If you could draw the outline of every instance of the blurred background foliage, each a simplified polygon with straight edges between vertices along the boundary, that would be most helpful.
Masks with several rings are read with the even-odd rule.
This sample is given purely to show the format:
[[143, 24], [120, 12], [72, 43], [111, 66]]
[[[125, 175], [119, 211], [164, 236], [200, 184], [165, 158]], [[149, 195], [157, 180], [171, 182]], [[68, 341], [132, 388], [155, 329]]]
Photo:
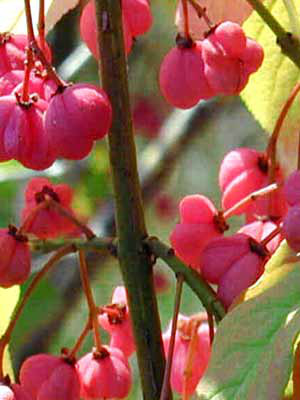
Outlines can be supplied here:
[[[137, 40], [129, 57], [129, 80], [139, 162], [145, 189], [145, 208], [149, 234], [158, 236], [167, 242], [171, 230], [178, 218], [177, 206], [180, 199], [187, 194], [202, 193], [210, 197], [220, 207], [220, 199], [217, 182], [219, 165], [225, 153], [235, 147], [251, 145], [261, 150], [265, 143], [265, 137], [260, 128], [238, 98], [217, 99], [207, 103], [203, 102], [192, 111], [173, 111], [160, 95], [157, 76], [162, 58], [173, 45], [176, 33], [173, 21], [176, 2], [151, 0], [154, 22], [151, 32]], [[87, 307], [83, 298], [78, 274], [76, 258], [71, 256], [59, 264], [50, 276], [37, 289], [17, 326], [13, 339], [11, 350], [16, 371], [24, 358], [32, 353], [49, 351], [59, 354], [61, 347], [72, 347], [87, 318]], [[82, 218], [90, 223], [97, 234], [113, 235], [112, 192], [106, 143], [102, 141], [96, 145], [90, 157], [78, 162], [59, 161], [43, 174], [49, 176], [53, 182], [66, 182], [75, 189], [74, 207]], [[96, 62], [80, 39], [78, 30], [79, 6], [60, 21], [49, 35], [49, 40], [53, 47], [55, 64], [62, 77], [67, 80], [97, 83], [98, 79]], [[34, 171], [26, 170], [14, 161], [0, 165], [1, 228], [10, 223], [18, 224], [20, 210], [23, 204], [23, 188], [30, 177], [42, 175]], [[90, 254], [89, 263], [95, 296], [99, 305], [110, 302], [113, 288], [122, 283], [116, 260]], [[167, 326], [172, 314], [175, 278], [159, 261], [155, 267], [159, 305], [163, 329]], [[201, 305], [188, 288], [184, 288], [181, 313], [191, 314], [201, 310]], [[36, 255], [34, 263], [36, 269], [41, 267], [48, 255]], [[130, 399], [140, 398], [138, 385], [134, 385]], [[83, 351], [88, 351], [93, 343], [90, 336], [84, 346]]]

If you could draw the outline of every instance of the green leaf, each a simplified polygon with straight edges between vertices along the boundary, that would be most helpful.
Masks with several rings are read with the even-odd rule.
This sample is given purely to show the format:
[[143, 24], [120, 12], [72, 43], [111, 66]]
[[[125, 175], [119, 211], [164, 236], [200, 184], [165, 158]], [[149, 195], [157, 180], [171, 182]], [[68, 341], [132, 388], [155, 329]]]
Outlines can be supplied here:
[[[0, 288], [0, 313], [1, 317], [0, 322], [0, 337], [4, 333], [9, 323], [11, 316], [18, 301], [20, 292], [20, 286], [14, 286], [8, 289]], [[4, 365], [4, 370], [7, 375], [8, 373], [10, 377], [13, 378], [13, 372], [9, 354], [7, 350], [5, 354]]]
[[[252, 75], [248, 84], [242, 93], [241, 96], [249, 109], [267, 132], [271, 133], [282, 108], [296, 82], [299, 80], [300, 73], [296, 66], [285, 56], [281, 52], [280, 48], [276, 43], [276, 38], [272, 31], [267, 27], [259, 16], [254, 12], [246, 22], [244, 26], [247, 36], [257, 40], [264, 48], [265, 56], [263, 64], [259, 71]], [[290, 110], [286, 122], [282, 128], [280, 144], [281, 149], [280, 154], [280, 159], [287, 173], [295, 169], [299, 127], [300, 122], [299, 103], [298, 97]], [[266, 0], [264, 3], [278, 21], [290, 32], [290, 26], [283, 0]], [[295, 0], [295, 4], [299, 8], [300, 4], [300, 0]]]
[[261, 288], [247, 298], [248, 300], [234, 308], [219, 324], [213, 347], [211, 358], [208, 368], [197, 389], [199, 400], [281, 400], [291, 372], [293, 360], [293, 345], [300, 331], [300, 272], [299, 263], [290, 263], [291, 259], [290, 250], [285, 241], [266, 266], [267, 271], [261, 283], [256, 286]]

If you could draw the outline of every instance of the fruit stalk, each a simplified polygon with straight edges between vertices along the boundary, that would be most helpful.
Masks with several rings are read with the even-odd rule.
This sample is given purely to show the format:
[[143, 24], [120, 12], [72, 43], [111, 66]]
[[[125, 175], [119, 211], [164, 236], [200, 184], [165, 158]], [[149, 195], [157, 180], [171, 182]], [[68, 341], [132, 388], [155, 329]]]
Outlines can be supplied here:
[[130, 311], [132, 319], [143, 394], [145, 400], [158, 400], [161, 391], [165, 362], [162, 343], [160, 322], [153, 282], [152, 258], [143, 245], [143, 240], [147, 236], [141, 194], [141, 190], [138, 176], [136, 155], [129, 98], [127, 71], [127, 65], [124, 48], [121, 18], [121, 6], [120, 1], [103, 0], [96, 0], [96, 8], [98, 31], [99, 47], [101, 58], [99, 69], [104, 89], [108, 95], [112, 105], [113, 113], [113, 120], [109, 138], [109, 151], [115, 197], [117, 234], [118, 238], [118, 255], [123, 278], [127, 291]]

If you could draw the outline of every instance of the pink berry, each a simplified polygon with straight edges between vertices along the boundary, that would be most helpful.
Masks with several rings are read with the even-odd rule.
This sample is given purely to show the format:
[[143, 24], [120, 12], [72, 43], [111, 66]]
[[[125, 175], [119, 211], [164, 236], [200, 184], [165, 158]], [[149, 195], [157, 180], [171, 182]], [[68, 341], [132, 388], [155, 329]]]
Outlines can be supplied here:
[[37, 354], [26, 359], [21, 368], [20, 373], [20, 378], [21, 384], [30, 394], [34, 399], [41, 400], [51, 400], [55, 399], [74, 400], [80, 400], [80, 381], [75, 366], [65, 359], [51, 355], [45, 354]]
[[11, 388], [14, 394], [14, 400], [32, 400], [31, 396], [29, 394], [21, 385], [17, 384], [11, 384]]
[[22, 70], [13, 70], [4, 74], [0, 79], [0, 96], [3, 96], [10, 95], [16, 87], [17, 86], [23, 81], [24, 77], [24, 71]]
[[249, 252], [237, 260], [232, 264], [227, 272], [220, 278], [217, 294], [219, 298], [223, 303], [226, 308], [227, 308], [232, 304], [233, 300], [245, 290], [257, 281], [264, 271], [264, 266], [265, 260], [257, 254], [253, 252]]
[[[219, 173], [219, 183], [222, 193], [222, 205], [225, 210], [229, 209], [244, 198], [254, 192], [268, 185], [269, 182], [268, 171], [269, 166], [264, 153], [248, 148], [239, 148], [229, 152], [222, 161]], [[259, 198], [251, 203], [239, 207], [235, 212], [235, 214], [247, 213], [248, 221], [253, 220], [253, 215], [270, 215], [274, 217], [280, 217], [286, 213], [286, 205], [280, 189], [272, 194]], [[276, 178], [279, 183], [282, 181], [282, 174], [280, 168], [276, 172]]]
[[185, 47], [173, 47], [165, 57], [160, 68], [159, 80], [160, 88], [166, 100], [172, 105], [179, 108], [186, 109], [190, 108], [197, 104], [202, 99], [207, 99], [215, 95], [215, 92], [210, 87], [204, 74], [204, 65], [202, 57], [202, 46], [201, 42], [194, 42], [191, 46]]
[[234, 58], [240, 58], [244, 52], [246, 45], [246, 41], [247, 39], [244, 32], [242, 28], [239, 24], [233, 22], [227, 21], [218, 25], [214, 31], [212, 35], [209, 36], [210, 40], [213, 38], [222, 46], [228, 56]]
[[283, 237], [286, 239], [289, 245], [294, 251], [299, 252], [300, 250], [300, 205], [298, 204], [289, 208], [287, 215], [283, 218], [282, 233]]
[[201, 266], [201, 254], [206, 245], [214, 238], [222, 235], [223, 229], [216, 222], [217, 210], [209, 199], [201, 195], [192, 195], [190, 196], [186, 196], [181, 202], [179, 207], [181, 219], [180, 223], [175, 226], [170, 236], [170, 240], [177, 256], [184, 262], [195, 269], [200, 270]]
[[[239, 229], [238, 233], [246, 234], [254, 239], [259, 242], [266, 238], [270, 234], [277, 228], [277, 225], [270, 221], [255, 221], [245, 225], [240, 229]], [[278, 234], [267, 244], [267, 248], [270, 253], [274, 253], [278, 247], [281, 242], [282, 238], [280, 234]]]
[[7, 33], [2, 33], [0, 36], [0, 76], [4, 75], [4, 74], [13, 70], [20, 70], [24, 69], [24, 62], [26, 58], [25, 51], [26, 46], [28, 41], [26, 35], [18, 35]]
[[203, 251], [201, 258], [202, 263], [201, 274], [207, 281], [217, 285], [222, 277], [238, 259], [249, 253], [250, 249], [249, 244], [249, 237], [243, 234], [236, 234], [232, 236], [224, 238], [216, 238], [210, 241]]
[[32, 169], [41, 170], [48, 168], [52, 165], [56, 158], [56, 152], [50, 141], [50, 138], [44, 128], [43, 113], [47, 106], [47, 104], [41, 100], [35, 103], [29, 105], [16, 102], [15, 96], [5, 96], [0, 98], [0, 116], [2, 108], [4, 111], [4, 116], [2, 119], [2, 132], [0, 128], [1, 141], [3, 142], [3, 150], [9, 159], [13, 158], [19, 161], [25, 166]]
[[209, 243], [202, 253], [202, 275], [208, 281], [219, 285], [218, 290], [218, 296], [222, 301], [225, 307], [228, 308], [232, 302], [241, 292], [249, 287], [262, 275], [268, 255], [264, 247], [260, 245], [257, 241], [244, 234], [239, 233], [227, 238], [215, 239]]
[[227, 21], [220, 24], [213, 30], [209, 34], [203, 42], [203, 58], [205, 65], [204, 72], [210, 86], [219, 94], [232, 95], [237, 94], [246, 86], [250, 74], [256, 71], [261, 65], [263, 58], [263, 51], [260, 45], [249, 39], [245, 35], [241, 27], [233, 22]]
[[150, 6], [147, 0], [122, 0], [122, 10], [125, 18], [128, 22], [129, 29], [133, 37], [146, 33], [151, 27], [152, 25], [152, 16]]
[[104, 345], [102, 353], [88, 353], [77, 362], [77, 369], [81, 383], [81, 397], [85, 400], [90, 400], [104, 398], [111, 399], [115, 398], [117, 399], [125, 398], [128, 394], [130, 390], [132, 381], [130, 368], [127, 360], [121, 350]]
[[[90, 0], [83, 10], [81, 15], [80, 22], [80, 34], [82, 39], [86, 44], [93, 55], [97, 59], [99, 59], [99, 51], [98, 47], [96, 22], [95, 11], [95, 7], [94, 0]], [[126, 18], [123, 15], [123, 25], [124, 37], [125, 49], [127, 55], [130, 51], [132, 46], [132, 35]]]
[[246, 42], [246, 46], [243, 54], [241, 57], [242, 61], [243, 61], [246, 72], [249, 74], [256, 72], [260, 67], [262, 64], [264, 57], [264, 52], [262, 47], [255, 41], [249, 38], [247, 38]]
[[268, 169], [268, 165], [263, 153], [251, 148], [237, 148], [227, 153], [222, 162], [220, 167], [219, 174], [219, 183], [221, 191], [224, 192], [229, 184], [237, 177], [246, 171], [254, 169], [259, 175], [266, 174]]
[[[51, 80], [47, 78], [43, 78], [37, 75], [33, 74], [32, 73], [30, 77], [29, 88], [29, 93], [32, 94], [36, 94], [40, 97], [39, 98], [48, 102], [50, 101], [52, 96], [54, 95], [57, 90], [57, 85]], [[14, 89], [14, 93], [22, 93], [23, 85], [23, 79]]]
[[296, 170], [291, 174], [289, 175], [284, 184], [284, 193], [287, 203], [291, 206], [293, 206], [300, 202], [300, 170]]
[[[183, 315], [179, 315], [175, 339], [175, 343], [170, 382], [172, 389], [181, 394], [183, 393], [185, 372], [187, 364], [189, 348], [191, 340], [192, 327], [192, 318]], [[199, 325], [197, 331], [196, 344], [191, 364], [192, 375], [187, 378], [187, 394], [191, 396], [194, 392], [198, 383], [205, 371], [210, 357], [210, 341], [208, 324], [204, 322]], [[167, 356], [171, 332], [171, 322], [167, 330], [163, 335], [163, 340], [165, 353]]]
[[53, 185], [47, 178], [33, 178], [27, 185], [25, 192], [25, 206], [22, 211], [21, 220], [23, 225], [26, 220], [26, 232], [32, 233], [41, 239], [54, 238], [59, 236], [68, 234], [74, 230], [74, 224], [56, 210], [49, 207], [42, 209], [37, 212], [32, 213], [39, 204], [46, 200], [48, 196], [57, 202], [72, 215], [73, 213], [71, 206], [73, 191], [68, 185], [64, 184]]
[[118, 348], [122, 351], [127, 358], [130, 357], [135, 350], [135, 345], [132, 328], [132, 324], [129, 312], [126, 291], [124, 286], [117, 286], [114, 291], [111, 304], [102, 308], [100, 306], [100, 314], [98, 318], [99, 324], [107, 331], [111, 334], [110, 346]]
[[53, 145], [59, 152], [60, 156], [68, 159], [77, 160], [84, 158], [90, 153], [94, 141], [102, 138], [107, 134], [111, 124], [112, 115], [112, 111], [110, 103], [106, 94], [103, 90], [96, 86], [88, 84], [75, 84], [64, 89], [62, 93], [59, 93], [52, 97], [45, 115], [45, 129], [50, 138]]
[[18, 234], [17, 229], [11, 226], [7, 229], [0, 229], [0, 255], [1, 253], [0, 262], [0, 286], [5, 287], [10, 287], [17, 284], [21, 284], [25, 282], [29, 276], [31, 268], [31, 256], [29, 247], [26, 236]]
[[234, 58], [227, 55], [222, 45], [218, 42], [213, 33], [206, 39], [202, 42], [202, 50], [204, 66], [204, 73], [209, 85], [216, 94], [232, 95], [237, 94], [245, 87], [248, 81], [248, 75], [244, 73], [243, 63], [238, 58]]

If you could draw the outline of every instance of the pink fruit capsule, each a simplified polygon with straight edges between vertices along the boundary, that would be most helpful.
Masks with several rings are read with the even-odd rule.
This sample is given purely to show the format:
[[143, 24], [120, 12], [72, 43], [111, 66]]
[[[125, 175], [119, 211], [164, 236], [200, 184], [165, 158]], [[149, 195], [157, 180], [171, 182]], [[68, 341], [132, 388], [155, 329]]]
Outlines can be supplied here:
[[68, 185], [64, 184], [53, 185], [47, 178], [33, 178], [28, 183], [25, 192], [25, 206], [22, 212], [21, 217], [22, 225], [27, 220], [25, 230], [28, 232], [32, 233], [41, 239], [54, 238], [71, 233], [74, 229], [74, 224], [56, 210], [50, 207], [42, 209], [32, 215], [32, 213], [39, 204], [46, 200], [48, 196], [57, 202], [72, 215], [73, 213], [71, 206], [73, 191]]
[[26, 236], [19, 235], [15, 227], [10, 226], [8, 229], [0, 229], [0, 286], [5, 287], [10, 287], [14, 285], [24, 283], [29, 276], [31, 268], [31, 255]]
[[23, 81], [24, 77], [24, 71], [22, 70], [13, 70], [4, 74], [0, 79], [0, 96], [4, 96], [9, 95], [12, 93], [16, 86], [18, 86]]
[[3, 144], [3, 151], [9, 159], [13, 158], [19, 161], [28, 168], [39, 170], [45, 169], [51, 166], [55, 160], [57, 155], [55, 149], [52, 145], [50, 138], [44, 128], [43, 114], [48, 104], [40, 100], [29, 105], [18, 103], [14, 95], [9, 96], [4, 96], [0, 98], [0, 112], [3, 116], [2, 120], [3, 124], [0, 129], [0, 140]]
[[103, 398], [112, 399], [126, 398], [130, 390], [132, 382], [131, 375], [131, 371], [127, 360], [121, 350], [119, 349], [107, 346], [103, 346], [103, 351], [101, 354], [95, 353], [88, 353], [79, 360], [76, 365], [81, 384], [81, 397], [85, 400], [90, 400]]
[[264, 271], [265, 259], [259, 255], [253, 252], [249, 252], [242, 256], [234, 262], [230, 267], [223, 275], [220, 279], [217, 294], [219, 298], [222, 302], [226, 308], [229, 308], [235, 298], [239, 295], [245, 290], [257, 281]]
[[[219, 183], [222, 193], [222, 205], [225, 210], [232, 208], [234, 205], [253, 192], [266, 187], [269, 183], [268, 170], [269, 166], [264, 153], [248, 148], [240, 148], [231, 151], [226, 155], [221, 164], [219, 172]], [[280, 217], [284, 215], [286, 211], [286, 204], [280, 189], [275, 192], [266, 196], [258, 198], [254, 201], [242, 206], [235, 210], [235, 214], [247, 213], [247, 219], [249, 223], [255, 215], [269, 215], [273, 217]], [[276, 172], [276, 179], [279, 184], [282, 180], [282, 174], [279, 167]]]
[[[238, 232], [239, 233], [245, 234], [251, 237], [260, 243], [264, 239], [276, 229], [277, 225], [270, 221], [255, 221], [250, 223], [243, 226]], [[266, 246], [270, 253], [274, 253], [278, 247], [283, 237], [279, 234], [273, 238]]]
[[244, 234], [239, 233], [227, 238], [215, 239], [209, 243], [202, 253], [202, 274], [205, 279], [210, 282], [219, 285], [218, 290], [218, 296], [222, 301], [224, 305], [228, 308], [236, 296], [237, 296], [244, 290], [251, 285], [260, 277], [264, 270], [264, 266], [268, 256], [266, 249], [255, 240]]
[[286, 239], [289, 245], [294, 251], [299, 252], [300, 250], [300, 205], [298, 204], [289, 208], [287, 215], [283, 218], [282, 233], [283, 237]]
[[21, 385], [17, 384], [13, 384], [12, 383], [11, 388], [14, 394], [14, 400], [32, 400], [31, 396], [29, 394]]
[[249, 241], [249, 237], [243, 234], [236, 234], [232, 236], [224, 238], [216, 238], [210, 241], [203, 251], [201, 257], [202, 266], [201, 271], [202, 276], [210, 283], [218, 284], [223, 275], [228, 271], [234, 262], [245, 255], [250, 252]]
[[188, 47], [173, 47], [165, 57], [160, 67], [159, 80], [160, 88], [166, 100], [172, 105], [179, 108], [186, 109], [193, 107], [202, 99], [207, 99], [215, 95], [214, 90], [210, 87], [204, 74], [204, 65], [202, 57], [202, 45], [200, 41]]
[[75, 366], [68, 361], [62, 358], [47, 354], [37, 354], [26, 359], [21, 367], [20, 376], [21, 385], [29, 392], [33, 399], [40, 400], [51, 400], [55, 399], [74, 400], [80, 400], [80, 384], [78, 375]]
[[264, 52], [262, 47], [255, 41], [249, 38], [247, 38], [246, 42], [246, 46], [244, 52], [241, 57], [242, 62], [243, 60], [245, 71], [246, 69], [246, 73], [250, 74], [255, 72], [259, 69], [262, 64], [264, 57]]
[[111, 124], [112, 116], [112, 109], [106, 93], [100, 88], [96, 86], [88, 84], [75, 84], [64, 89], [62, 93], [58, 93], [52, 97], [45, 115], [45, 129], [50, 138], [53, 145], [59, 152], [60, 156], [68, 159], [77, 160], [84, 158], [90, 153], [94, 141], [102, 138], [107, 134]]
[[122, 11], [126, 20], [128, 21], [129, 30], [134, 37], [145, 33], [151, 28], [152, 24], [152, 16], [150, 6], [147, 0], [122, 0]]
[[4, 74], [13, 70], [20, 70], [24, 69], [24, 62], [26, 58], [25, 49], [27, 45], [28, 41], [26, 35], [18, 35], [7, 33], [2, 33], [0, 36], [0, 76], [4, 75]]
[[239, 24], [229, 21], [225, 21], [218, 25], [212, 34], [208, 35], [210, 40], [217, 43], [221, 45], [227, 55], [232, 58], [240, 58], [243, 54], [246, 47], [246, 43], [247, 39], [244, 32], [242, 28]]
[[132, 324], [129, 312], [126, 291], [124, 286], [119, 286], [114, 289], [111, 305], [100, 308], [100, 314], [98, 318], [99, 324], [107, 331], [111, 334], [110, 346], [118, 348], [122, 351], [127, 358], [130, 357], [135, 350], [135, 345], [132, 328]]
[[284, 184], [284, 190], [283, 188], [284, 193], [287, 203], [291, 206], [293, 206], [300, 202], [300, 171], [296, 170], [291, 174], [289, 175]]
[[237, 94], [245, 87], [248, 81], [248, 75], [244, 73], [243, 65], [239, 59], [228, 56], [221, 45], [217, 40], [212, 38], [213, 34], [203, 41], [202, 46], [202, 50], [204, 66], [204, 73], [210, 87], [214, 90], [216, 94], [232, 95]]
[[217, 211], [212, 202], [204, 196], [200, 195], [191, 195], [185, 197], [181, 202], [179, 207], [181, 220], [180, 223], [175, 226], [170, 236], [170, 240], [177, 256], [184, 262], [195, 269], [200, 270], [201, 268], [201, 254], [204, 248], [213, 238], [221, 236], [226, 227], [222, 228], [216, 222]]
[[[179, 315], [178, 319], [174, 350], [170, 380], [171, 388], [182, 395], [184, 388], [184, 383], [190, 346], [192, 338], [192, 318], [183, 315]], [[204, 322], [197, 327], [195, 342], [195, 347], [193, 351], [191, 369], [192, 373], [191, 376], [187, 377], [186, 388], [186, 394], [191, 395], [193, 394], [199, 381], [206, 370], [210, 356], [210, 341], [208, 324]], [[168, 353], [171, 331], [171, 322], [167, 330], [163, 335], [163, 342], [166, 356]]]

